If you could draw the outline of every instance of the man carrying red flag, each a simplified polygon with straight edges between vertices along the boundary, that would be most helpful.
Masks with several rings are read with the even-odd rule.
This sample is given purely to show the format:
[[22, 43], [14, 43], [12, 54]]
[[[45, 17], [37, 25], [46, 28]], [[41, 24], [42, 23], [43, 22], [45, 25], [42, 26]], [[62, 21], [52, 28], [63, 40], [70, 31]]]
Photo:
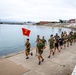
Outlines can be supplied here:
[[[30, 47], [31, 45], [28, 38], [25, 43], [26, 49], [25, 51], [26, 59], [29, 59], [28, 55], [30, 55]], [[33, 55], [32, 51], [31, 53], [31, 57]]]
[[[29, 59], [28, 55], [30, 55], [30, 49], [31, 45], [28, 38], [27, 38], [25, 44], [26, 48], [25, 51], [26, 59]], [[30, 30], [23, 28], [22, 29], [23, 35], [28, 36], [29, 38], [30, 32]], [[31, 57], [33, 55], [32, 51], [31, 53]]]

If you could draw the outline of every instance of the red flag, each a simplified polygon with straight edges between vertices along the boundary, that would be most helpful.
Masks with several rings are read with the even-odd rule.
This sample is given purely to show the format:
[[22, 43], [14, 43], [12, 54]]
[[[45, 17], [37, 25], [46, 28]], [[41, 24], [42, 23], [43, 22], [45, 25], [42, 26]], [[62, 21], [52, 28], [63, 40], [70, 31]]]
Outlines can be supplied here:
[[23, 35], [28, 36], [30, 35], [30, 30], [23, 28], [22, 29]]

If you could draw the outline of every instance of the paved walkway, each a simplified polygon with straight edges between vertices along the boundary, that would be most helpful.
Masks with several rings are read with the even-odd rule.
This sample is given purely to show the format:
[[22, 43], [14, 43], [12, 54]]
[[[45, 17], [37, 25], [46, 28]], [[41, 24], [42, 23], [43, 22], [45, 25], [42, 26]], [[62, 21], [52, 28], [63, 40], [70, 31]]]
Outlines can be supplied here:
[[0, 75], [21, 75], [28, 71], [29, 70], [23, 67], [23, 66], [17, 64], [17, 63], [10, 61], [12, 60], [6, 59], [0, 59]]
[[[62, 49], [61, 53], [60, 51], [59, 53], [58, 50], [54, 56], [51, 56], [51, 58], [47, 58], [49, 54], [49, 49], [48, 45], [47, 47], [44, 51], [43, 55], [45, 59], [46, 60], [42, 63], [40, 64], [42, 65], [38, 65], [38, 59], [36, 55], [35, 57], [35, 49], [32, 51], [34, 55], [29, 57], [31, 58], [27, 60], [26, 61], [26, 57], [24, 53], [19, 54], [6, 58], [4, 59], [6, 59], [13, 62], [12, 65], [14, 62], [17, 66], [21, 66], [20, 70], [22, 70], [23, 72], [24, 73], [16, 74], [16, 72], [17, 71], [19, 70], [17, 68], [15, 69], [16, 71], [14, 71], [15, 73], [12, 75], [71, 75], [72, 72], [76, 64], [76, 43], [73, 43], [73, 46], [67, 47], [66, 49]], [[4, 66], [0, 68], [4, 68], [5, 70], [4, 65], [3, 63], [2, 66]], [[0, 75], [4, 75], [3, 74], [0, 74]], [[6, 71], [2, 71], [5, 72], [6, 73]], [[6, 74], [8, 75], [9, 75], [11, 74]], [[12, 69], [11, 67], [10, 69]], [[1, 73], [1, 69], [0, 72]], [[1, 63], [0, 65], [1, 66]], [[8, 67], [7, 68], [8, 70]], [[23, 70], [24, 68], [24, 71]], [[12, 74], [12, 71], [11, 72]]]

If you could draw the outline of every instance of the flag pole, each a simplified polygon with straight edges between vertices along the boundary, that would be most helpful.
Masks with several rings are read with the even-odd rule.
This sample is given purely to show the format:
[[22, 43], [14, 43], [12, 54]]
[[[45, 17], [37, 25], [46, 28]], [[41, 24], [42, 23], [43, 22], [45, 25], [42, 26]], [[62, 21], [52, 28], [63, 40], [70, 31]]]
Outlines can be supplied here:
[[24, 43], [24, 45], [26, 41], [25, 40], [25, 36], [23, 34]]
[[[25, 39], [25, 36], [23, 34], [23, 42], [24, 42], [23, 46], [25, 47], [25, 41], [26, 43]], [[25, 48], [23, 52], [25, 53]]]

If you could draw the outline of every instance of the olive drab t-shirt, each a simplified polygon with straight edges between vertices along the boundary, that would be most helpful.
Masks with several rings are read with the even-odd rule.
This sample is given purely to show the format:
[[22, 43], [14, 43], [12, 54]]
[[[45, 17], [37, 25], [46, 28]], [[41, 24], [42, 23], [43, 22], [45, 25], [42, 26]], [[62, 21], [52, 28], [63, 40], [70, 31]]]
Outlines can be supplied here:
[[49, 39], [49, 44], [52, 45], [54, 44], [54, 38], [50, 38], [52, 39]]
[[31, 49], [27, 47], [31, 46], [30, 45], [30, 44], [31, 43], [27, 42], [25, 44], [27, 50]]
[[63, 36], [63, 39], [66, 40], [67, 38], [67, 36]]
[[63, 36], [64, 42], [65, 45], [67, 41], [67, 36]]
[[42, 39], [42, 43], [45, 44], [46, 40], [44, 39]]
[[37, 46], [37, 47], [40, 52], [42, 48], [43, 50], [44, 44], [42, 43], [38, 43]]
[[37, 38], [36, 41], [38, 43], [40, 38]]
[[58, 39], [60, 37], [55, 35], [55, 37], [54, 35], [55, 39]]
[[61, 34], [61, 38], [63, 38], [64, 34]]
[[70, 41], [70, 35], [68, 35], [67, 38], [68, 40], [66, 41]]
[[74, 38], [76, 38], [76, 33], [74, 33]]

